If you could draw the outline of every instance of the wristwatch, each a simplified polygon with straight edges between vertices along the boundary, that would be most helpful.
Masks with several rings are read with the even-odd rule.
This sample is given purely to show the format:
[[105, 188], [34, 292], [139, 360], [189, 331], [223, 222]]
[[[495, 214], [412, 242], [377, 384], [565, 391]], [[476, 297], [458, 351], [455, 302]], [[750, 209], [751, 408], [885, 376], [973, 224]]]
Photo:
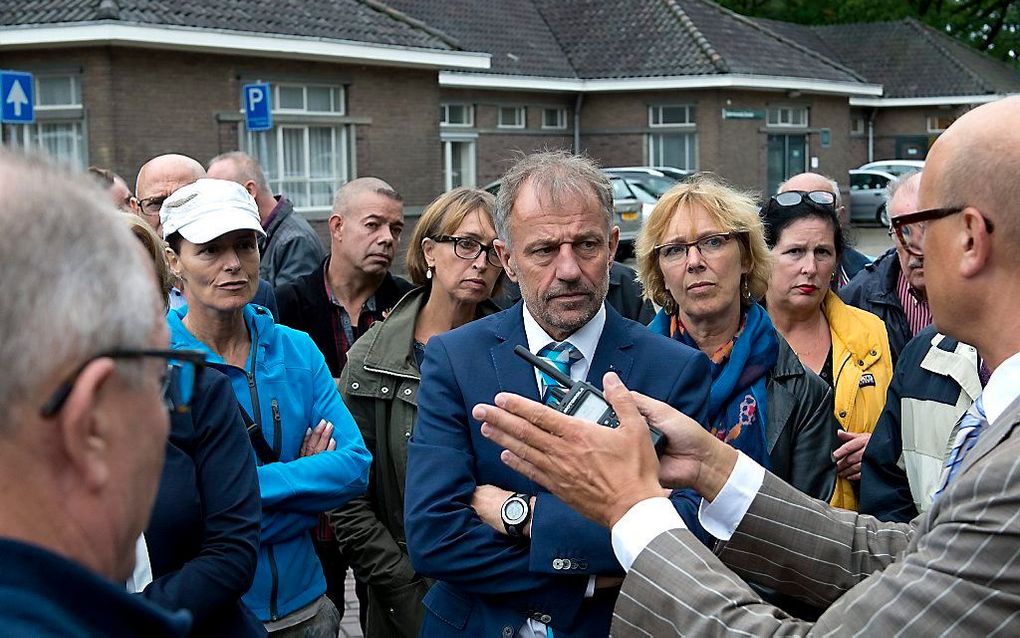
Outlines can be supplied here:
[[514, 493], [503, 502], [500, 513], [503, 524], [508, 535], [514, 538], [519, 538], [523, 536], [523, 530], [531, 516], [531, 495], [520, 493]]

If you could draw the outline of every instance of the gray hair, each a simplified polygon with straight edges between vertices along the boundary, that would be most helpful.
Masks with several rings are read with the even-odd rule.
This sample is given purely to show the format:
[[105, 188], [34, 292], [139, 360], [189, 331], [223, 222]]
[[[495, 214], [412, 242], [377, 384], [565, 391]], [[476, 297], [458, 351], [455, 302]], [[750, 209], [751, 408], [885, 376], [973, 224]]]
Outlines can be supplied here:
[[398, 203], [403, 204], [403, 196], [385, 181], [375, 177], [361, 177], [348, 182], [339, 187], [334, 195], [332, 210], [332, 215], [339, 215], [346, 216], [350, 210], [353, 201], [363, 193], [370, 192], [387, 198]]
[[7, 414], [20, 412], [22, 407], [41, 408], [43, 387], [91, 356], [108, 349], [146, 347], [160, 319], [154, 273], [130, 231], [104, 193], [86, 176], [74, 176], [43, 161], [0, 152], [0, 300], [0, 410]]
[[913, 171], [904, 174], [889, 182], [886, 187], [886, 201], [891, 202], [896, 193], [901, 190], [918, 192], [920, 185], [920, 181], [921, 171]]
[[612, 225], [614, 211], [612, 189], [609, 179], [589, 157], [558, 150], [527, 155], [519, 159], [501, 179], [494, 212], [494, 223], [498, 237], [510, 247], [509, 223], [511, 211], [525, 183], [532, 181], [536, 189], [549, 195], [554, 205], [559, 205], [565, 193], [583, 196], [594, 195], [605, 217], [605, 225], [607, 234]]
[[253, 181], [260, 192], [273, 195], [264, 171], [258, 161], [253, 157], [241, 151], [234, 151], [221, 154], [214, 157], [207, 163], [207, 169], [212, 167], [216, 162], [228, 161], [233, 165], [235, 173], [232, 180], [242, 184], [248, 181]]

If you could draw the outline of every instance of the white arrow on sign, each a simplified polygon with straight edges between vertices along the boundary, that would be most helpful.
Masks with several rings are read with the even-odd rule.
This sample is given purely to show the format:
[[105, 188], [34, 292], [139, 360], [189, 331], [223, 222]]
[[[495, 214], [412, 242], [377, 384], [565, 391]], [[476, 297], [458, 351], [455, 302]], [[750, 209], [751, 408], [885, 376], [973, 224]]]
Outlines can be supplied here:
[[25, 92], [19, 80], [15, 79], [12, 84], [10, 91], [5, 101], [9, 104], [13, 104], [14, 113], [15, 117], [20, 117], [21, 115], [23, 105], [27, 105], [29, 101]]

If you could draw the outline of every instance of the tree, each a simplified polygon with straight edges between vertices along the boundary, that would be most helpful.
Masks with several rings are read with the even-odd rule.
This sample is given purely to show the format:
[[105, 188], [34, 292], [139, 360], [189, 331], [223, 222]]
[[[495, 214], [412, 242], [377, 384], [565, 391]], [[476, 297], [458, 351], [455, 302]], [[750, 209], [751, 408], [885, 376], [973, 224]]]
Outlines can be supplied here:
[[993, 56], [1020, 66], [1020, 3], [1016, 0], [717, 0], [724, 6], [744, 15], [769, 18], [804, 24], [824, 24], [889, 21], [913, 17], [966, 43]]

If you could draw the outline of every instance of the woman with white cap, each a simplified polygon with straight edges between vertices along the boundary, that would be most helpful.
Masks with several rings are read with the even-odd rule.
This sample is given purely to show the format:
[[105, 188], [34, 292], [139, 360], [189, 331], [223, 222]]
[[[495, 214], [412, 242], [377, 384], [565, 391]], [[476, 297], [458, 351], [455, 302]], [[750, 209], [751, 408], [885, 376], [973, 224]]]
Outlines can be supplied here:
[[243, 601], [272, 635], [337, 636], [340, 616], [325, 594], [325, 581], [308, 532], [316, 525], [318, 513], [338, 507], [366, 490], [370, 458], [359, 431], [340, 396], [319, 350], [306, 334], [275, 324], [267, 309], [250, 303], [258, 284], [258, 235], [264, 235], [254, 200], [241, 185], [223, 180], [201, 179], [174, 192], [163, 204], [161, 215], [163, 234], [169, 245], [171, 270], [184, 284], [189, 305], [169, 312], [172, 347], [205, 351], [208, 364], [227, 375], [244, 416], [257, 459], [262, 509], [262, 531], [255, 580]]

